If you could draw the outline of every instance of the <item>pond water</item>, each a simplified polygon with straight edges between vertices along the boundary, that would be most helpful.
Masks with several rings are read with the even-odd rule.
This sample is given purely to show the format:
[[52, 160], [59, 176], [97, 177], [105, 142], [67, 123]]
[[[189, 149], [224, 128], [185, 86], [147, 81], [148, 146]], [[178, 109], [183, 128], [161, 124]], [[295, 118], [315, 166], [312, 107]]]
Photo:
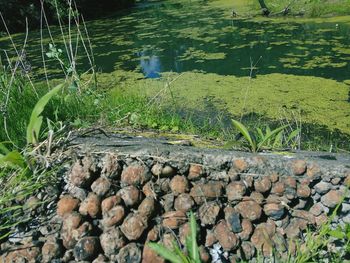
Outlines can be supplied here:
[[[104, 19], [92, 21], [87, 24], [94, 52], [96, 64], [103, 74], [107, 83], [113, 80], [117, 88], [124, 81], [123, 87], [129, 87], [129, 92], [136, 92], [151, 96], [163, 89], [166, 81], [177, 79], [172, 84], [172, 99], [177, 98], [179, 111], [191, 110], [206, 112], [211, 119], [218, 112], [228, 116], [254, 115], [274, 120], [290, 116], [301, 121], [305, 126], [316, 127], [318, 134], [350, 134], [350, 16], [333, 19], [248, 19], [232, 18], [229, 10], [209, 5], [202, 1], [165, 1], [152, 4], [145, 4]], [[27, 53], [33, 65], [40, 64], [41, 58], [38, 32], [29, 36]], [[350, 148], [349, 140], [341, 142], [344, 148]], [[23, 35], [16, 35], [15, 41], [23, 40]], [[6, 41], [0, 41], [0, 45], [7, 46]]]

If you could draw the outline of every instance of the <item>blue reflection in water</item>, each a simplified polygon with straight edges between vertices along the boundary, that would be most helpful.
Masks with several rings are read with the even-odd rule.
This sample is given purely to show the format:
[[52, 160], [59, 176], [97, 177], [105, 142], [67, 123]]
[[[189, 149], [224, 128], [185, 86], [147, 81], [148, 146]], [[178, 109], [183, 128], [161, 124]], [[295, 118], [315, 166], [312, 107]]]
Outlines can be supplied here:
[[158, 72], [161, 72], [161, 63], [159, 57], [155, 55], [145, 56], [145, 53], [147, 52], [141, 52], [139, 53], [140, 59], [140, 66], [143, 73], [146, 78], [158, 78], [162, 75]]

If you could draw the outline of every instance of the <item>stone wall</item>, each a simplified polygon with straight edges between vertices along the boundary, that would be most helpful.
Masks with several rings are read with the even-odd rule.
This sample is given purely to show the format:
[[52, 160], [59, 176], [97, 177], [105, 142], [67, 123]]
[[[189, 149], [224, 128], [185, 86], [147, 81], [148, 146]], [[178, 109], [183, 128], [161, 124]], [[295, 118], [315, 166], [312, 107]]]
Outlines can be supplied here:
[[[350, 223], [350, 210], [349, 195], [346, 185], [350, 185], [350, 167], [349, 156], [319, 153], [258, 154], [168, 145], [167, 141], [112, 136], [108, 138], [77, 138], [69, 149], [69, 154], [74, 157], [64, 177], [63, 189], [59, 196], [55, 213], [41, 238], [42, 242], [37, 248], [35, 255], [37, 262], [165, 262], [144, 244], [150, 241], [161, 242], [168, 246], [174, 241], [183, 244], [189, 232], [187, 211], [194, 211], [200, 230], [199, 240], [202, 262], [235, 262], [241, 260], [254, 260], [258, 254], [268, 257], [275, 253], [285, 256], [289, 253], [294, 254], [298, 242], [302, 242], [305, 230], [326, 223], [328, 217], [341, 201], [345, 198], [332, 224], [336, 225]], [[18, 257], [12, 252], [4, 253], [3, 258]], [[334, 249], [342, 249], [342, 244], [336, 244]]]

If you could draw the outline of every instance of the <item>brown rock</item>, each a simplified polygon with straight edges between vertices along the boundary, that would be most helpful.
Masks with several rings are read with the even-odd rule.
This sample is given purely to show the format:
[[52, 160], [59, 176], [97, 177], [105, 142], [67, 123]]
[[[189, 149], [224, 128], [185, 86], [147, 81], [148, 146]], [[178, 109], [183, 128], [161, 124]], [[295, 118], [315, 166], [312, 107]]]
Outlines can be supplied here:
[[157, 255], [157, 253], [146, 244], [144, 247], [142, 257], [142, 263], [165, 263], [165, 260], [161, 257]]
[[101, 175], [106, 177], [108, 178], [115, 179], [119, 178], [122, 170], [122, 167], [118, 161], [118, 157], [116, 155], [109, 153], [103, 158], [103, 169], [102, 167]]
[[232, 232], [231, 233], [230, 229], [225, 220], [221, 220], [216, 226], [215, 225], [214, 232], [218, 240], [224, 251], [229, 251], [236, 248], [239, 244], [239, 240], [236, 235]]
[[2, 254], [0, 258], [0, 262], [3, 263], [18, 263], [37, 262], [37, 258], [39, 257], [41, 251], [39, 247], [38, 247], [33, 244], [28, 244], [23, 247], [19, 249], [17, 249], [6, 254]]
[[173, 193], [168, 194], [164, 195], [163, 195], [161, 200], [160, 202], [165, 212], [171, 211], [173, 210], [174, 198], [175, 198]]
[[181, 210], [185, 212], [190, 211], [192, 208], [194, 204], [194, 201], [190, 195], [186, 193], [182, 193], [184, 194], [180, 194], [175, 200], [174, 205], [175, 210]]
[[81, 204], [79, 210], [80, 213], [85, 216], [89, 215], [92, 218], [96, 218], [101, 212], [101, 201], [99, 197], [95, 194], [91, 192], [90, 192], [88, 196]]
[[319, 176], [321, 171], [319, 166], [317, 165], [319, 164], [313, 163], [309, 165], [307, 171], [307, 176], [311, 178], [313, 178]]
[[257, 192], [253, 192], [251, 193], [249, 198], [257, 203], [261, 205], [264, 201], [265, 198], [264, 197], [261, 193]]
[[255, 254], [256, 250], [254, 246], [251, 242], [244, 241], [241, 245], [241, 249], [239, 250], [238, 251], [240, 255], [240, 258], [247, 260], [249, 260], [253, 258]]
[[263, 177], [263, 178], [254, 182], [254, 186], [255, 190], [259, 192], [264, 194], [270, 190], [272, 185], [271, 181], [269, 177]]
[[85, 237], [81, 239], [80, 239], [74, 248], [73, 252], [74, 256], [77, 261], [89, 260], [91, 261], [97, 257], [100, 247], [99, 238], [97, 237]]
[[241, 217], [248, 219], [252, 221], [256, 221], [256, 220], [260, 219], [260, 218], [262, 214], [262, 209], [259, 204], [254, 201], [244, 201], [242, 202], [241, 202], [237, 205], [236, 206], [237, 211], [243, 216]]
[[274, 194], [281, 196], [283, 195], [285, 190], [285, 186], [283, 182], [278, 182], [276, 183], [272, 186], [271, 193]]
[[237, 171], [241, 173], [246, 171], [248, 168], [248, 163], [243, 159], [237, 159], [233, 161], [233, 166]]
[[106, 227], [110, 227], [115, 225], [119, 225], [122, 221], [124, 219], [125, 213], [124, 207], [120, 205], [118, 205], [114, 207], [107, 212], [103, 213], [103, 217], [102, 224]]
[[157, 197], [157, 195], [156, 195], [153, 182], [150, 181], [148, 182], [143, 186], [142, 190], [145, 196], [148, 197], [152, 197], [156, 199]]
[[256, 228], [251, 238], [251, 242], [255, 247], [258, 251], [262, 251], [263, 255], [266, 257], [270, 257], [272, 254], [273, 249], [272, 245], [273, 245], [270, 237], [266, 229], [262, 228]]
[[315, 217], [315, 222], [318, 227], [319, 227], [325, 224], [326, 222], [327, 224], [328, 218], [326, 214], [320, 214], [320, 215]]
[[131, 241], [136, 240], [141, 237], [144, 231], [147, 227], [147, 219], [144, 217], [138, 214], [129, 214], [121, 226], [121, 230], [126, 237]]
[[73, 231], [79, 227], [81, 225], [82, 221], [82, 217], [79, 213], [75, 212], [73, 212], [69, 214], [65, 214], [63, 221], [61, 232], [61, 237], [63, 242], [63, 246], [67, 249], [72, 249], [75, 245], [77, 241], [73, 236]]
[[294, 188], [294, 190], [297, 186], [297, 180], [296, 182], [295, 178], [289, 176], [285, 178], [284, 179], [285, 185], [290, 188]]
[[303, 210], [295, 210], [292, 212], [292, 216], [295, 218], [299, 218], [304, 219], [310, 224], [313, 224], [314, 226], [315, 222], [315, 218], [313, 214], [311, 212]]
[[103, 197], [109, 190], [111, 186], [111, 182], [107, 178], [103, 177], [100, 177], [92, 183], [91, 187], [92, 191], [96, 193], [98, 196]]
[[302, 198], [306, 198], [310, 196], [311, 192], [311, 190], [308, 185], [306, 185], [300, 184], [299, 186], [298, 184], [297, 192], [297, 196]]
[[179, 233], [180, 241], [182, 245], [186, 245], [186, 240], [191, 234], [190, 223], [186, 223], [182, 225], [181, 225], [179, 229]]
[[158, 179], [155, 185], [156, 185], [161, 192], [165, 193], [169, 193], [170, 191], [170, 178], [161, 178], [159, 179]]
[[146, 240], [149, 241], [157, 241], [159, 238], [160, 228], [158, 224], [157, 226], [155, 226], [148, 232]]
[[159, 177], [161, 174], [163, 167], [163, 165], [159, 163], [157, 163], [153, 165], [151, 169], [152, 174]]
[[144, 216], [149, 219], [154, 212], [155, 208], [155, 200], [151, 197], [146, 197], [141, 203], [138, 208], [138, 213], [143, 216]]
[[132, 186], [128, 186], [121, 189], [118, 193], [120, 195], [126, 206], [131, 206], [131, 207], [136, 205], [140, 202], [141, 198], [141, 193], [135, 186], [131, 185]]
[[42, 262], [47, 262], [47, 263], [51, 262], [55, 259], [59, 259], [62, 255], [63, 250], [61, 244], [57, 241], [59, 240], [52, 240], [48, 239], [44, 244], [42, 248]]
[[136, 243], [130, 243], [128, 244], [122, 248], [120, 250], [117, 257], [117, 262], [120, 263], [130, 263], [128, 262], [136, 263], [140, 263], [142, 257], [140, 248], [138, 247]]
[[176, 196], [182, 193], [184, 193], [188, 191], [188, 183], [187, 179], [183, 176], [176, 175], [178, 176], [173, 177], [171, 181], [170, 182], [170, 188], [171, 190], [174, 194]]
[[322, 181], [318, 183], [314, 186], [315, 191], [320, 194], [324, 194], [328, 192], [330, 189], [331, 191], [332, 185], [330, 183], [324, 182]]
[[303, 160], [295, 160], [292, 162], [292, 166], [293, 174], [296, 175], [301, 175], [305, 173], [307, 168], [307, 165], [305, 161]]
[[131, 165], [124, 169], [121, 175], [121, 181], [123, 184], [136, 186], [143, 185], [151, 178], [149, 171], [145, 166], [137, 165]]
[[217, 238], [215, 233], [214, 232], [214, 231], [207, 229], [206, 230], [206, 238], [205, 245], [206, 247], [210, 247], [215, 243], [217, 242]]
[[190, 194], [197, 204], [202, 204], [206, 200], [214, 200], [222, 196], [223, 186], [221, 182], [210, 181], [206, 184], [200, 183], [193, 186], [190, 192]]
[[108, 260], [104, 255], [100, 254], [98, 256], [92, 263], [105, 263], [109, 262]]
[[315, 203], [311, 208], [309, 211], [311, 213], [315, 216], [319, 216], [323, 211], [324, 213], [324, 208], [322, 204], [319, 203]]
[[326, 206], [330, 208], [334, 208], [335, 207], [341, 202], [342, 198], [341, 194], [337, 191], [336, 190], [332, 190], [328, 192], [328, 193], [321, 197], [321, 202]]
[[220, 211], [220, 207], [215, 201], [213, 202], [207, 202], [202, 205], [201, 206], [199, 209], [199, 218], [201, 222], [202, 225], [211, 225], [215, 224], [217, 217]]
[[246, 192], [246, 187], [243, 182], [237, 181], [236, 182], [232, 182], [226, 186], [226, 191], [227, 197], [229, 201], [236, 201], [241, 200]]
[[247, 219], [243, 219], [241, 223], [241, 226], [243, 230], [237, 235], [243, 240], [249, 240], [249, 239], [253, 232], [253, 226], [251, 222]]
[[100, 236], [100, 240], [101, 246], [105, 254], [105, 255], [109, 256], [113, 254], [117, 254], [119, 250], [120, 249], [125, 246], [126, 243], [122, 233], [121, 232], [119, 228], [110, 228]]
[[177, 211], [169, 211], [162, 215], [163, 221], [162, 223], [163, 227], [168, 227], [171, 229], [176, 229], [181, 225], [187, 221], [186, 215], [184, 211], [179, 210]]
[[284, 216], [285, 212], [285, 210], [284, 206], [278, 203], [267, 203], [264, 207], [264, 213], [269, 217], [274, 220], [278, 220], [280, 219]]
[[231, 182], [236, 181], [238, 181], [240, 179], [240, 175], [238, 171], [237, 171], [235, 167], [231, 167], [228, 172], [227, 174]]
[[92, 226], [89, 222], [85, 222], [81, 224], [77, 229], [73, 229], [72, 231], [72, 235], [75, 240], [78, 240], [82, 238], [90, 235], [92, 231], [93, 227]]
[[78, 187], [84, 188], [88, 188], [91, 184], [96, 176], [96, 166], [94, 163], [93, 159], [91, 157], [85, 156], [81, 161], [79, 160], [76, 161], [73, 166], [68, 177], [69, 177], [69, 181], [74, 185]]
[[288, 238], [290, 239], [294, 239], [299, 237], [301, 230], [300, 232], [300, 227], [297, 220], [293, 219], [292, 219], [289, 224], [285, 229], [285, 232]]
[[163, 177], [170, 177], [176, 174], [176, 170], [171, 166], [170, 165], [166, 165], [162, 168], [161, 175]]
[[162, 238], [162, 242], [165, 247], [171, 250], [173, 249], [173, 244], [177, 242], [177, 241], [173, 233], [165, 233]]
[[332, 178], [331, 181], [331, 182], [333, 185], [337, 185], [340, 184], [340, 183], [342, 179], [343, 178], [337, 177], [336, 178]]
[[198, 164], [191, 164], [189, 170], [188, 179], [191, 180], [195, 180], [199, 178], [203, 175], [204, 170], [202, 166]]
[[80, 202], [79, 200], [72, 197], [68, 195], [64, 195], [66, 196], [61, 197], [57, 204], [57, 213], [59, 216], [63, 216], [64, 214], [73, 212], [73, 211], [77, 210]]
[[119, 195], [116, 195], [109, 197], [103, 200], [101, 204], [101, 209], [103, 214], [107, 212], [117, 205], [119, 205], [121, 203], [121, 199]]
[[272, 183], [275, 183], [279, 181], [279, 177], [280, 177], [278, 173], [273, 173], [273, 174], [269, 176], [271, 177], [269, 177]]
[[200, 259], [202, 263], [207, 263], [211, 262], [211, 257], [207, 249], [203, 245], [199, 247], [199, 249]]

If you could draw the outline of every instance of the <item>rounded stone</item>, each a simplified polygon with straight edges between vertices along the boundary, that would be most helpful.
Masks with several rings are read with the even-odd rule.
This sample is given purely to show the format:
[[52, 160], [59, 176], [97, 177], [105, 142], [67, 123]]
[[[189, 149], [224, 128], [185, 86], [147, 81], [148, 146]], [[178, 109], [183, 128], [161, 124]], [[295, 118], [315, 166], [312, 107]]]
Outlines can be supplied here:
[[234, 201], [241, 200], [245, 194], [246, 192], [246, 187], [243, 182], [237, 181], [233, 182], [232, 182], [226, 186], [226, 191], [227, 197], [229, 201]]
[[161, 176], [166, 177], [170, 177], [176, 174], [176, 170], [171, 166], [170, 165], [166, 165], [162, 168], [161, 175]]
[[194, 204], [194, 200], [193, 199], [189, 194], [185, 193], [182, 194], [181, 194], [175, 199], [174, 206], [175, 210], [181, 210], [185, 212], [190, 211], [192, 208]]
[[204, 184], [202, 183], [197, 184], [193, 186], [190, 192], [191, 197], [195, 200], [195, 202], [199, 205], [203, 203], [207, 200], [214, 200], [222, 196], [223, 189], [223, 185], [221, 182], [209, 181], [209, 182]]
[[274, 220], [278, 220], [282, 218], [284, 216], [285, 212], [285, 208], [281, 204], [273, 203], [269, 203], [264, 206], [264, 213], [269, 217]]
[[182, 245], [186, 245], [186, 241], [189, 236], [190, 234], [191, 236], [191, 232], [190, 223], [188, 223], [188, 222], [180, 226], [179, 231], [179, 233], [180, 241]]
[[253, 228], [254, 230], [252, 223], [247, 219], [243, 219], [241, 224], [242, 230], [238, 235], [242, 240], [249, 240], [249, 239], [253, 232]]
[[126, 237], [131, 241], [136, 240], [141, 237], [144, 231], [147, 227], [147, 222], [146, 218], [138, 214], [129, 214], [127, 218], [126, 218], [121, 226], [121, 230]]
[[255, 190], [259, 192], [264, 194], [270, 190], [272, 185], [271, 181], [269, 177], [263, 177], [263, 178], [254, 182], [254, 186]]
[[100, 177], [92, 183], [91, 187], [92, 191], [96, 193], [98, 196], [103, 197], [109, 190], [111, 186], [111, 184], [110, 180], [104, 177]]
[[297, 196], [303, 198], [308, 198], [311, 194], [311, 190], [308, 185], [300, 184], [299, 186], [298, 184], [297, 192]]
[[99, 197], [94, 193], [90, 192], [88, 196], [81, 204], [79, 210], [80, 213], [85, 216], [89, 215], [91, 218], [95, 218], [100, 214], [101, 210], [101, 201]]
[[283, 182], [278, 182], [276, 183], [272, 186], [271, 193], [274, 194], [281, 196], [283, 195], [285, 190], [285, 186]]
[[157, 163], [153, 165], [151, 169], [152, 174], [156, 176], [160, 176], [163, 168], [163, 165], [159, 163]]
[[207, 248], [202, 245], [202, 246], [199, 247], [199, 249], [200, 259], [202, 263], [207, 263], [211, 262], [211, 257], [207, 249]]
[[202, 166], [203, 165], [195, 164], [191, 164], [189, 169], [188, 178], [190, 180], [195, 180], [200, 178], [203, 174], [203, 170], [204, 170]]
[[110, 228], [100, 236], [100, 240], [101, 246], [104, 252], [107, 256], [114, 254], [117, 254], [120, 249], [125, 246], [125, 240], [119, 228]]
[[143, 249], [142, 259], [142, 263], [165, 263], [165, 260], [160, 256], [152, 249], [146, 244]]
[[163, 227], [167, 227], [171, 229], [175, 229], [179, 228], [180, 225], [184, 224], [187, 220], [185, 212], [179, 210], [177, 211], [171, 211], [167, 212], [162, 215], [163, 220], [162, 223]]
[[156, 193], [155, 192], [154, 183], [150, 181], [148, 182], [143, 186], [142, 191], [146, 197], [152, 197], [156, 199], [157, 197]]
[[221, 246], [224, 251], [230, 251], [238, 247], [239, 243], [239, 239], [238, 238], [234, 233], [230, 231], [230, 229], [227, 224], [225, 220], [221, 220], [216, 226], [215, 225], [214, 232]]
[[137, 186], [145, 184], [151, 177], [151, 176], [148, 169], [144, 166], [138, 165], [131, 165], [124, 169], [121, 175], [121, 182], [124, 184], [129, 185], [133, 185]]
[[106, 227], [110, 227], [115, 225], [119, 225], [122, 221], [125, 215], [125, 211], [123, 206], [118, 205], [114, 207], [107, 212], [104, 213], [103, 216], [102, 224]]
[[75, 259], [79, 261], [89, 260], [91, 261], [97, 257], [100, 247], [99, 238], [97, 237], [85, 237], [81, 239], [80, 239], [74, 248], [73, 252], [74, 254]]
[[295, 180], [296, 179], [290, 176], [287, 177], [285, 177], [284, 180], [285, 185], [290, 188], [294, 188], [294, 190], [297, 186], [297, 181]]
[[150, 197], [146, 197], [141, 203], [138, 208], [138, 213], [141, 215], [147, 217], [145, 218], [150, 218], [153, 213], [154, 213], [155, 209], [155, 202], [154, 198]]
[[119, 178], [120, 175], [122, 170], [122, 167], [119, 161], [118, 162], [118, 157], [114, 154], [108, 153], [103, 159], [103, 165], [101, 173], [101, 175], [105, 176], [108, 178], [115, 179]]
[[332, 190], [328, 192], [328, 193], [321, 197], [321, 202], [326, 206], [330, 208], [334, 208], [335, 207], [339, 204], [342, 199], [342, 198], [341, 194], [337, 191], [336, 190]]
[[79, 200], [68, 195], [64, 195], [66, 196], [61, 197], [57, 204], [57, 214], [60, 216], [62, 216], [67, 213], [70, 213], [78, 209], [80, 201]]
[[42, 248], [42, 261], [46, 263], [52, 262], [54, 259], [58, 259], [62, 256], [62, 252], [63, 252], [61, 244], [56, 240], [47, 240], [44, 244]]
[[329, 183], [321, 181], [322, 182], [317, 183], [314, 187], [314, 189], [315, 189], [317, 193], [321, 194], [321, 195], [326, 193], [330, 190], [331, 190], [332, 185]]
[[214, 245], [214, 243], [218, 242], [217, 241], [217, 238], [215, 232], [212, 230], [206, 229], [206, 234], [205, 245], [206, 247], [210, 247]]
[[212, 225], [216, 223], [216, 220], [220, 211], [220, 206], [216, 203], [218, 202], [205, 202], [199, 209], [199, 218], [201, 222], [202, 225]]
[[136, 263], [140, 263], [142, 257], [140, 248], [138, 247], [136, 243], [130, 243], [128, 244], [122, 248], [120, 250], [117, 257], [117, 262], [120, 263], [131, 263], [129, 262]]
[[176, 175], [178, 176], [173, 177], [171, 181], [170, 182], [170, 188], [172, 192], [176, 196], [182, 193], [184, 193], [188, 191], [188, 186], [189, 188], [188, 182], [186, 178], [187, 177]]
[[252, 200], [261, 205], [264, 201], [265, 198], [264, 197], [261, 193], [257, 192], [255, 192], [255, 191], [251, 193], [249, 197]]
[[87, 156], [81, 160], [77, 160], [72, 167], [72, 168], [68, 177], [69, 177], [69, 181], [74, 185], [78, 187], [84, 188], [88, 188], [94, 180], [96, 171], [96, 167], [92, 158]]
[[243, 159], [235, 159], [233, 162], [233, 166], [237, 171], [241, 173], [246, 171], [248, 168], [248, 163]]
[[124, 202], [125, 205], [131, 207], [136, 205], [140, 202], [141, 198], [141, 192], [135, 186], [131, 185], [132, 186], [128, 186], [121, 189], [118, 193]]
[[101, 209], [103, 214], [107, 212], [117, 205], [119, 205], [121, 202], [121, 200], [120, 196], [116, 195], [109, 197], [104, 199], [101, 204]]
[[242, 202], [241, 202], [237, 205], [236, 206], [237, 211], [243, 216], [241, 217], [248, 219], [252, 221], [255, 221], [261, 218], [262, 213], [262, 209], [259, 204], [254, 201], [244, 201]]
[[245, 241], [243, 241], [241, 245], [241, 250], [239, 250], [240, 254], [240, 258], [247, 260], [249, 260], [253, 258], [255, 254], [256, 250], [254, 246], [251, 242]]
[[293, 174], [296, 175], [301, 175], [305, 173], [307, 168], [307, 165], [305, 161], [303, 160], [295, 160], [292, 162], [292, 166]]

